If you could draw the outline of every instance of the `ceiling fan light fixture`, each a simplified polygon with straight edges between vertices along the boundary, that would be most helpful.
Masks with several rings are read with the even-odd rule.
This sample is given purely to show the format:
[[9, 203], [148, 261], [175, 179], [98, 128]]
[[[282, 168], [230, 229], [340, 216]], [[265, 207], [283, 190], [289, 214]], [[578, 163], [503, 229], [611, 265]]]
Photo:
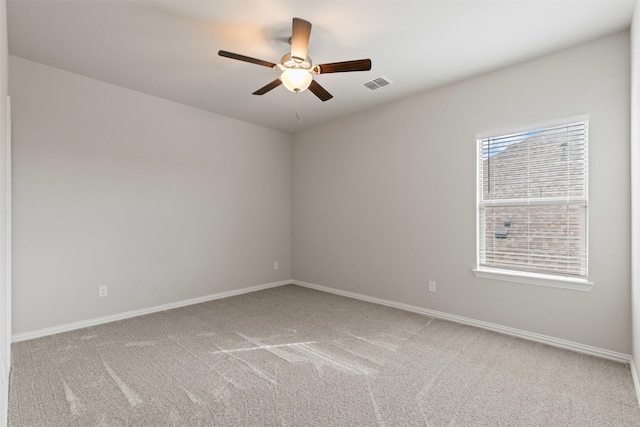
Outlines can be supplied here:
[[262, 95], [283, 84], [290, 91], [296, 93], [297, 111], [297, 116], [300, 120], [299, 109], [299, 93], [307, 89], [323, 102], [334, 97], [312, 78], [312, 74], [322, 74], [339, 73], [371, 70], [372, 65], [370, 59], [355, 60], [321, 64], [314, 66], [311, 59], [307, 54], [309, 45], [310, 34], [312, 26], [310, 22], [300, 18], [293, 18], [292, 27], [292, 35], [290, 39], [291, 52], [284, 55], [278, 64], [222, 50], [217, 53], [221, 56], [266, 67], [281, 72], [281, 76], [254, 92], [253, 95]]
[[308, 88], [312, 81], [312, 77], [309, 71], [304, 69], [287, 69], [282, 73], [281, 78], [282, 82], [287, 89], [293, 92], [302, 92]]

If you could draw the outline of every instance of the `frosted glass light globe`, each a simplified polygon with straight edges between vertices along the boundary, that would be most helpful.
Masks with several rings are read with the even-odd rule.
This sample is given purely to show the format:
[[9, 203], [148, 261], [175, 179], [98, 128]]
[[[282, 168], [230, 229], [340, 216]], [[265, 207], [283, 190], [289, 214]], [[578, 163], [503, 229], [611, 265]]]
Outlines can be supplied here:
[[309, 71], [302, 69], [288, 69], [283, 72], [281, 76], [282, 82], [287, 89], [293, 92], [303, 91], [307, 89], [311, 83], [312, 77]]

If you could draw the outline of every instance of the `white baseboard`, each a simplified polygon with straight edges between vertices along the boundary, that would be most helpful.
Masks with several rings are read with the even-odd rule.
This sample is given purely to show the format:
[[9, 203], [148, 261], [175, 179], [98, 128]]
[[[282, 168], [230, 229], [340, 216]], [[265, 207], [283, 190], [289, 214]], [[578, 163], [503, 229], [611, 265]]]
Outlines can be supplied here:
[[630, 367], [633, 380], [634, 386], [638, 400], [639, 406], [640, 404], [640, 382], [634, 361], [633, 357], [631, 357], [630, 363]]
[[640, 379], [631, 355], [612, 351], [557, 338], [464, 317], [397, 302], [296, 280], [285, 280], [205, 296], [101, 317], [13, 335], [12, 342], [18, 342], [56, 334], [153, 313], [243, 294], [280, 286], [291, 284], [378, 304], [396, 308], [407, 311], [477, 327], [508, 335], [606, 359], [629, 364], [637, 396], [640, 404]]
[[[383, 305], [421, 314], [431, 317], [438, 318], [485, 329], [500, 333], [509, 335], [577, 352], [629, 364], [633, 363], [630, 355], [557, 338], [491, 323], [419, 307], [393, 301], [368, 296], [296, 280], [293, 280], [292, 283], [300, 286]], [[636, 391], [640, 390], [636, 381]]]
[[283, 281], [275, 282], [229, 291], [204, 296], [156, 306], [95, 318], [22, 333], [12, 335], [12, 342], [19, 342], [70, 331], [134, 317], [191, 305], [257, 291], [289, 284], [291, 284], [293, 280], [285, 280]]
[[248, 293], [289, 284], [292, 284], [369, 302], [392, 307], [429, 316], [485, 329], [553, 346], [607, 359], [630, 364], [636, 390], [640, 392], [640, 382], [632, 359], [630, 355], [531, 332], [433, 310], [337, 289], [296, 280], [285, 280], [205, 296], [101, 317], [61, 325], [13, 335], [12, 342], [18, 342], [51, 335], [120, 320], [157, 312]]

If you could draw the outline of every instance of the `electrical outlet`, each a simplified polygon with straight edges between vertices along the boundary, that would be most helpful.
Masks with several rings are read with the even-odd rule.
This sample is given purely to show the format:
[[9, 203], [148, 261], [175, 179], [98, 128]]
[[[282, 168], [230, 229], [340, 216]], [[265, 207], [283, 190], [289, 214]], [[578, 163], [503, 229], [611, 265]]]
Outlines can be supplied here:
[[429, 291], [432, 292], [436, 292], [436, 282], [434, 281], [429, 281], [428, 283]]
[[278, 262], [274, 262], [274, 270], [278, 270], [279, 268], [279, 264]]
[[103, 286], [99, 286], [99, 291], [98, 296], [101, 297], [106, 297], [108, 294], [108, 289], [107, 285], [101, 285]]

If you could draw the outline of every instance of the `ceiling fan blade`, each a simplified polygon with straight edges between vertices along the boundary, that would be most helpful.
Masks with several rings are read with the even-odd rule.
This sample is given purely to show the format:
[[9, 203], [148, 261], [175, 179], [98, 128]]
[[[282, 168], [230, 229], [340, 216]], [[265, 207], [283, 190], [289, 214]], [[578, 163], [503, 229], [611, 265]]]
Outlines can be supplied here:
[[309, 90], [317, 96], [323, 102], [333, 98], [333, 96], [314, 80], [312, 80], [310, 86], [309, 85]]
[[281, 79], [279, 78], [259, 89], [257, 91], [253, 92], [253, 95], [262, 95], [281, 85], [282, 83]]
[[306, 61], [311, 29], [312, 26], [310, 22], [299, 18], [293, 18], [291, 45], [291, 56], [295, 61], [300, 63]]
[[253, 58], [246, 56], [226, 51], [222, 50], [219, 50], [218, 54], [221, 56], [242, 61], [251, 63], [264, 66], [266, 67], [273, 68], [277, 66], [277, 64], [262, 60]]
[[357, 60], [341, 62], [322, 64], [315, 65], [313, 68], [313, 72], [320, 74], [335, 73], [342, 72], [365, 71], [370, 71], [372, 64], [370, 59], [360, 59], [362, 60]]

